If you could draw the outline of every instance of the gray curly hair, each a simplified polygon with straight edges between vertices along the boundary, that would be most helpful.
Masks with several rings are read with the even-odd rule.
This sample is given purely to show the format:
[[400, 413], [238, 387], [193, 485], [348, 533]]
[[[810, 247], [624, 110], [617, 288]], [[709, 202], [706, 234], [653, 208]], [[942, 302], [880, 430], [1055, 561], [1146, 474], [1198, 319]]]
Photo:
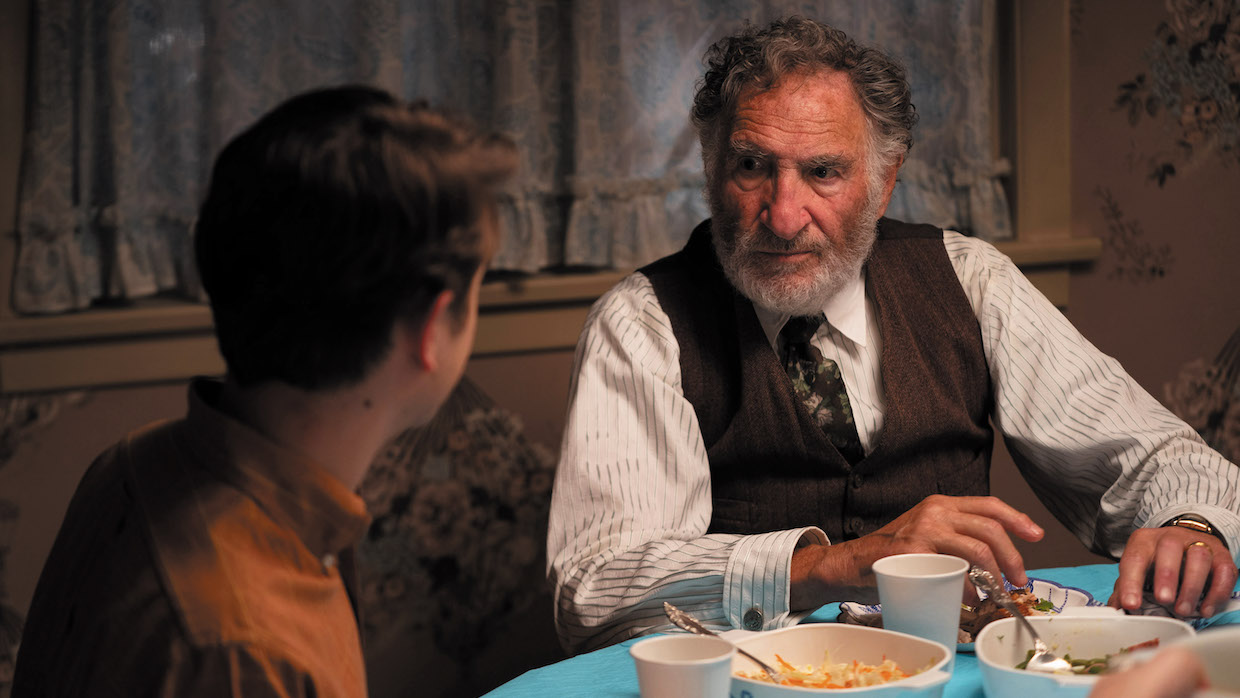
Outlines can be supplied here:
[[722, 139], [730, 125], [742, 93], [750, 87], [769, 88], [786, 74], [825, 69], [842, 71], [849, 76], [867, 120], [871, 179], [895, 163], [912, 147], [912, 129], [918, 118], [903, 67], [879, 50], [858, 44], [843, 32], [828, 25], [799, 16], [792, 16], [772, 23], [763, 29], [748, 25], [735, 35], [723, 38], [708, 49], [704, 58], [707, 70], [696, 91], [691, 117], [699, 135], [708, 185], [715, 179]]

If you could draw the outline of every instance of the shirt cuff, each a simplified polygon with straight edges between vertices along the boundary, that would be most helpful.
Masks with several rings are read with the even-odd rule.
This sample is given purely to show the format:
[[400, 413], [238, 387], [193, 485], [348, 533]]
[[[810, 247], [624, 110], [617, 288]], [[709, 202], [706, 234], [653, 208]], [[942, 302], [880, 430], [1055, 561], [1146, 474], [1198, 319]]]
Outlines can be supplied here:
[[733, 627], [749, 630], [762, 630], [786, 627], [795, 624], [805, 617], [805, 613], [790, 613], [790, 594], [791, 560], [794, 550], [802, 544], [828, 544], [829, 540], [825, 533], [816, 526], [741, 537], [735, 545], [725, 570], [723, 596], [724, 613]]

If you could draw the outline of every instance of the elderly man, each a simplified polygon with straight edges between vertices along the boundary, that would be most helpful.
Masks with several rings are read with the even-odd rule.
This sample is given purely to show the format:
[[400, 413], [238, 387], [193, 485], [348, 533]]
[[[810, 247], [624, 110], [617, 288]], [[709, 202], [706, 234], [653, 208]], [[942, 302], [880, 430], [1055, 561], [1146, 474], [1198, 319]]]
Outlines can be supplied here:
[[1237, 579], [1233, 553], [1240, 542], [1239, 472], [1086, 341], [992, 245], [951, 232], [882, 218], [917, 120], [903, 71], [887, 57], [818, 22], [794, 18], [723, 39], [711, 48], [692, 112], [701, 140], [712, 219], [697, 227], [683, 251], [638, 270], [598, 301], [581, 336], [549, 532], [549, 570], [557, 590], [557, 623], [563, 644], [573, 651], [609, 644], [665, 626], [660, 603], [669, 599], [716, 627], [773, 628], [795, 623], [805, 611], [831, 601], [874, 599], [873, 561], [904, 552], [949, 552], [1023, 584], [1023, 562], [1010, 536], [1036, 542], [1044, 533], [1028, 516], [987, 494], [993, 425], [1000, 430], [1033, 486], [1054, 513], [1093, 549], [1122, 559], [1113, 604], [1139, 607], [1147, 572], [1157, 599], [1183, 614], [1214, 612]]

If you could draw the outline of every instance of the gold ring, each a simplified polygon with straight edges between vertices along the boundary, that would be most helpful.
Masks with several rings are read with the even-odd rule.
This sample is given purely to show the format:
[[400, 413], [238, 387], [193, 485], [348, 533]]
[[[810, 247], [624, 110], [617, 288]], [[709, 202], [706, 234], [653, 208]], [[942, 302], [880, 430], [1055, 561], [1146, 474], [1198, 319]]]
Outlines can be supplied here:
[[1200, 546], [1208, 549], [1210, 547], [1207, 542], [1199, 541], [1194, 541], [1186, 546], [1185, 551], [1187, 554], [1187, 551], [1192, 549], [1192, 548]]

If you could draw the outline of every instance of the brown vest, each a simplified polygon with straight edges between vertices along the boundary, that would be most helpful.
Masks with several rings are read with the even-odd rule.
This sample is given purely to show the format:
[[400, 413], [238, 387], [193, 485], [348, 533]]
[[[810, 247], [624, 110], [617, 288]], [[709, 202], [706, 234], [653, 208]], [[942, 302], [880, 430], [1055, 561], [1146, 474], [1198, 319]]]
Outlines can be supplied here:
[[867, 268], [867, 281], [882, 338], [881, 374], [885, 398], [884, 425], [864, 459], [850, 467], [794, 395], [791, 383], [760, 325], [751, 303], [733, 289], [721, 270], [712, 247], [709, 220], [698, 226], [683, 250], [644, 267], [679, 344], [683, 391], [698, 418], [712, 474], [713, 513], [709, 532], [758, 533], [817, 524], [835, 541], [872, 533], [930, 494], [984, 495], [989, 493], [988, 476], [993, 437], [988, 418], [993, 399], [978, 321], [946, 255], [941, 229], [883, 218]]

